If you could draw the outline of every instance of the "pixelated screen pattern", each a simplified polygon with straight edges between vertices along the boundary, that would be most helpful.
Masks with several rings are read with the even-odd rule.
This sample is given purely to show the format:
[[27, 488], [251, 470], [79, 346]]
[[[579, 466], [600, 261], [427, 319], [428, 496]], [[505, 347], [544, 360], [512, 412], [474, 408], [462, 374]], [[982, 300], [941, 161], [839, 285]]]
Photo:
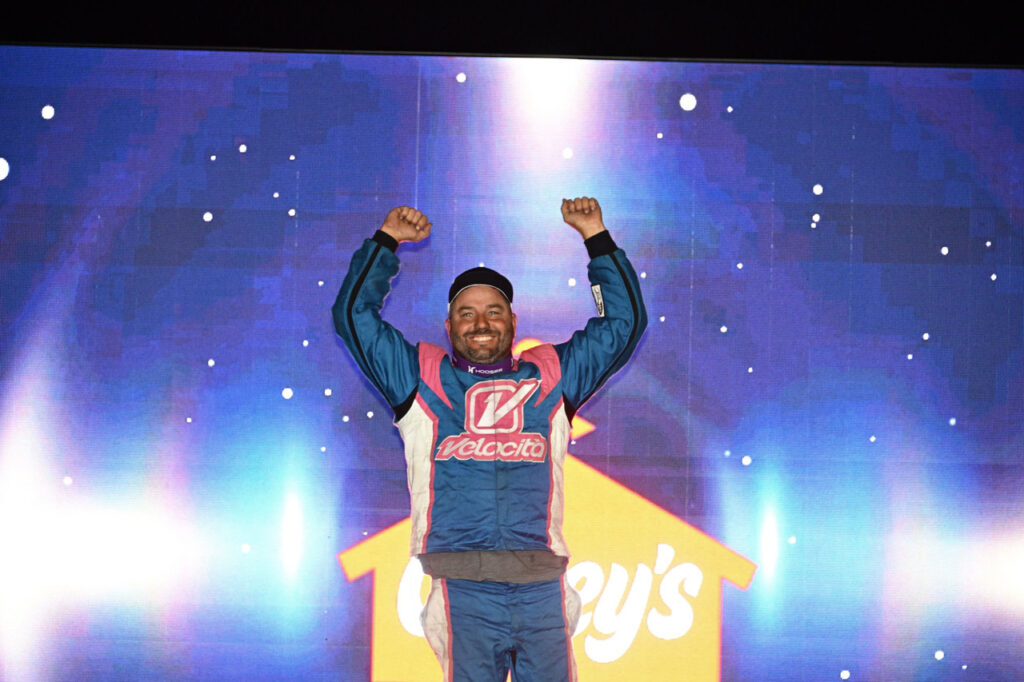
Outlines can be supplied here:
[[351, 255], [394, 205], [416, 205], [435, 223], [429, 241], [399, 249], [402, 266], [383, 314], [410, 338], [445, 345], [445, 296], [453, 275], [480, 262], [503, 271], [515, 284], [520, 336], [561, 342], [593, 312], [584, 248], [558, 212], [562, 197], [598, 196], [609, 228], [640, 274], [651, 323], [632, 362], [579, 411], [595, 428], [569, 448], [582, 461], [758, 564], [749, 589], [723, 588], [721, 676], [729, 680], [1024, 679], [1024, 365], [1023, 361], [1024, 74], [1019, 70], [23, 47], [0, 49], [0, 675], [10, 680], [369, 679], [372, 580], [347, 581], [336, 555], [408, 516], [404, 459], [388, 405], [360, 375], [333, 332], [329, 311]]

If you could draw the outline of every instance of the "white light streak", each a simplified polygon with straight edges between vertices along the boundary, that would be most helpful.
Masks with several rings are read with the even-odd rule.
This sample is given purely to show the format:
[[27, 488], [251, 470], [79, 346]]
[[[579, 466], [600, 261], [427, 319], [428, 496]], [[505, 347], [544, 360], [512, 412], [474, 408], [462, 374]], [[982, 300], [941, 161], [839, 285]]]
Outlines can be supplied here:
[[288, 493], [286, 496], [282, 521], [282, 559], [285, 575], [289, 578], [294, 578], [300, 568], [303, 552], [303, 513], [301, 501], [295, 493]]
[[765, 580], [770, 584], [775, 576], [779, 555], [779, 536], [777, 520], [774, 509], [768, 508], [763, 519], [761, 529], [760, 540], [761, 569]]

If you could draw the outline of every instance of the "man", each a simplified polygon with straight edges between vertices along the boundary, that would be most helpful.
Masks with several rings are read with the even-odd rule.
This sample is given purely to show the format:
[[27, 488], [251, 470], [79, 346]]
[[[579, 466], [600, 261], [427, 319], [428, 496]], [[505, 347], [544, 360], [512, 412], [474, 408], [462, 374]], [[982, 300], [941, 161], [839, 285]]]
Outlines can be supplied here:
[[513, 359], [511, 352], [518, 319], [512, 311], [513, 287], [505, 277], [485, 267], [473, 268], [457, 276], [449, 290], [446, 326], [453, 353], [428, 343], [411, 344], [378, 314], [399, 266], [395, 252], [400, 243], [421, 241], [430, 235], [432, 224], [419, 210], [403, 206], [391, 210], [378, 232], [356, 252], [332, 311], [336, 328], [358, 366], [392, 406], [405, 449], [412, 513], [411, 550], [433, 582], [422, 617], [426, 635], [448, 682], [504, 682], [510, 669], [516, 682], [576, 680], [571, 640], [580, 611], [580, 600], [564, 577], [569, 553], [562, 536], [563, 471], [571, 420], [577, 409], [629, 359], [647, 323], [636, 274], [605, 228], [597, 200], [585, 197], [562, 201], [562, 218], [582, 236], [591, 259], [588, 272], [599, 314], [561, 345], [542, 344]]

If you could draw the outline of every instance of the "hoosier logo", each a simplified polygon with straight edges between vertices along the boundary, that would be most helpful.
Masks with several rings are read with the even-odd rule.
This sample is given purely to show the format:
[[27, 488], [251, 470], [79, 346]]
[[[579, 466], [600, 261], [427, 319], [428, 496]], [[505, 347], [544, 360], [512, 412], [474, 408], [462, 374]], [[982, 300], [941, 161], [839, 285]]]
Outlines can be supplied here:
[[537, 433], [522, 433], [524, 422], [524, 406], [540, 385], [540, 380], [528, 379], [521, 382], [502, 380], [479, 383], [470, 388], [466, 393], [465, 433], [455, 436], [450, 436], [440, 443], [435, 456], [435, 460], [460, 459], [543, 462], [547, 453], [547, 440]]

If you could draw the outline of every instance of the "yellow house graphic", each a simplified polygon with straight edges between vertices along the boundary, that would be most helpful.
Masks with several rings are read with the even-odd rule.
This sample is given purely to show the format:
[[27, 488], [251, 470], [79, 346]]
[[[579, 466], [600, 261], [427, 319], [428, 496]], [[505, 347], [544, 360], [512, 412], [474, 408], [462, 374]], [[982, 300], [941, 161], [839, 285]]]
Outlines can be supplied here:
[[[574, 457], [568, 456], [565, 463], [565, 538], [573, 554], [567, 575], [584, 602], [573, 643], [580, 679], [588, 682], [681, 680], [708, 682], [720, 679], [723, 580], [746, 590], [756, 569], [754, 563]], [[340, 553], [339, 560], [349, 582], [371, 573], [374, 582], [371, 675], [373, 682], [421, 682], [441, 679], [440, 668], [419, 628], [418, 615], [430, 586], [417, 561], [408, 557], [410, 522], [409, 518]]]

